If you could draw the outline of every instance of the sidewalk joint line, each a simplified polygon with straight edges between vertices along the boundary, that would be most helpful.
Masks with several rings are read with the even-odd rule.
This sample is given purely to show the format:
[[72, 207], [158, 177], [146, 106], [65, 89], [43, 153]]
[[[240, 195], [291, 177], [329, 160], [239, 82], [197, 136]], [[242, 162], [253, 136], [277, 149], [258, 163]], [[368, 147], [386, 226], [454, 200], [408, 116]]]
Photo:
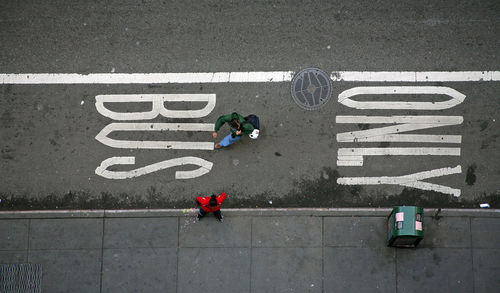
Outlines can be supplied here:
[[395, 292], [398, 293], [398, 248], [394, 248], [395, 264], [395, 284], [396, 288]]
[[253, 217], [251, 217], [250, 220], [250, 244], [249, 253], [250, 257], [249, 280], [249, 292], [251, 293], [252, 291], [252, 279], [253, 273], [252, 275], [253, 267]]
[[474, 293], [475, 291], [475, 279], [474, 260], [473, 246], [472, 227], [472, 217], [470, 217], [468, 218], [469, 222], [469, 227], [470, 241], [470, 251], [471, 259], [472, 277], [472, 292]]
[[103, 275], [104, 257], [104, 246], [105, 228], [105, 222], [106, 218], [104, 217], [103, 216], [102, 223], [102, 228], [101, 247], [101, 255], [100, 260], [101, 258], [100, 276], [100, 292], [102, 293], [103, 289]]
[[321, 245], [322, 261], [321, 266], [322, 264], [322, 269], [321, 288], [321, 292], [325, 292], [324, 281], [325, 277], [324, 262], [325, 264], [324, 253], [325, 244], [324, 241], [324, 233], [325, 235], [324, 226], [324, 217], [321, 218], [322, 223], [321, 236]]
[[180, 245], [180, 232], [181, 228], [180, 226], [181, 224], [180, 217], [177, 217], [177, 238], [176, 257], [177, 272], [176, 275], [176, 293], [180, 292], [179, 291], [179, 268], [180, 264], [179, 263]]
[[30, 237], [31, 221], [33, 219], [28, 219], [28, 225], [27, 238], [27, 242], [26, 257], [27, 263], [30, 263]]

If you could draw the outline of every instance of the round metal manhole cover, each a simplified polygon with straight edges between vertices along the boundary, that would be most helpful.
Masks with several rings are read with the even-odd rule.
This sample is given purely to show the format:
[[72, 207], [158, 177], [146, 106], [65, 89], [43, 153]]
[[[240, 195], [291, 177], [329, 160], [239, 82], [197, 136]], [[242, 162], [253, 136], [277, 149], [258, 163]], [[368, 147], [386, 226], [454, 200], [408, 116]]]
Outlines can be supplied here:
[[330, 96], [331, 88], [330, 80], [327, 74], [321, 70], [316, 68], [308, 68], [302, 70], [296, 74], [292, 80], [291, 93], [294, 100], [301, 108], [308, 110], [316, 110], [326, 104]]

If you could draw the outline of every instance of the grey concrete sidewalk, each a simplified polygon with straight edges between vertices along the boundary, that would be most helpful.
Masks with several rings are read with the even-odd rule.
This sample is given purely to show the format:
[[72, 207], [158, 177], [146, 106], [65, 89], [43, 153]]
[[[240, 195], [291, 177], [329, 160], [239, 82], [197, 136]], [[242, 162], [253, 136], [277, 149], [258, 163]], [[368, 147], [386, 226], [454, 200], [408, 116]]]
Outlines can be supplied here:
[[200, 222], [195, 222], [193, 210], [26, 212], [0, 212], [0, 264], [34, 263], [43, 265], [42, 292], [307, 292], [497, 292], [500, 287], [500, 210], [443, 210], [439, 219], [433, 217], [434, 210], [426, 210], [424, 239], [417, 249], [396, 249], [385, 246], [387, 231], [386, 217], [391, 209], [284, 209], [280, 210], [223, 210], [225, 222], [219, 223], [209, 215]]

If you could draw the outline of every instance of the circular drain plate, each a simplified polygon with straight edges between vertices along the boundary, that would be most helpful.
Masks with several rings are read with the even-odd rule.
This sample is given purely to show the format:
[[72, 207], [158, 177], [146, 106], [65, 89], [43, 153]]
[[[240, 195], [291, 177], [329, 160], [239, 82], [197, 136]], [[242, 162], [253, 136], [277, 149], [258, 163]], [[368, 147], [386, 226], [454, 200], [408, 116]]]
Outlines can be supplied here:
[[295, 102], [302, 108], [308, 110], [316, 110], [323, 106], [329, 99], [331, 91], [331, 87], [330, 80], [327, 74], [321, 70], [316, 68], [308, 68], [302, 70], [296, 74], [292, 80], [291, 94]]

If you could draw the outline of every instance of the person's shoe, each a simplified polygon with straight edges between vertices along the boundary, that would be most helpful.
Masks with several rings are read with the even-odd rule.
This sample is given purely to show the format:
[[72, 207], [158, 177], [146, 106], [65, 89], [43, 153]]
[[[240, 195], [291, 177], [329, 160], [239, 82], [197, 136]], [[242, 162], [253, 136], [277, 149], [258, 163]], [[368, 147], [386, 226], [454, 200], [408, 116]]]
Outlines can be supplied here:
[[223, 222], [223, 216], [222, 215], [220, 219], [218, 218], [219, 223], [220, 222]]
[[221, 147], [220, 143], [216, 143], [215, 147], [216, 149], [220, 149]]

